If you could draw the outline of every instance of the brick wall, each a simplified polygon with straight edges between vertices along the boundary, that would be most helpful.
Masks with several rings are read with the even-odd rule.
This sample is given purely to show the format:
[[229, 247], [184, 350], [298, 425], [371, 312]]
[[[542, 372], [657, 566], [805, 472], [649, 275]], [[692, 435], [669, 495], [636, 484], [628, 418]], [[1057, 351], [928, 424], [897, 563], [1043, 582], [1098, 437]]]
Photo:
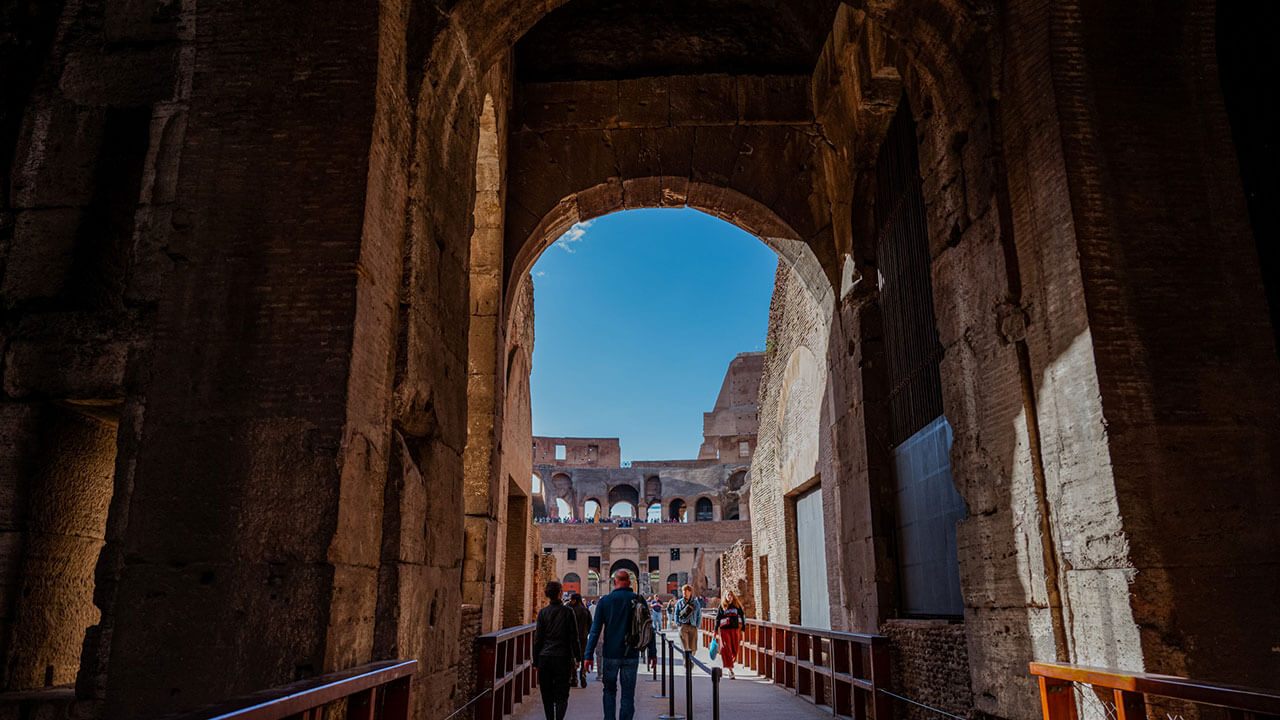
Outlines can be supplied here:
[[[890, 638], [890, 658], [892, 678], [892, 691], [913, 701], [962, 717], [973, 717], [973, 703], [966, 632], [964, 624], [922, 620], [890, 620], [881, 625], [880, 633]], [[926, 710], [895, 699], [895, 717], [911, 720], [936, 720], [938, 716]]]
[[733, 544], [721, 557], [721, 581], [722, 591], [733, 590], [742, 603], [748, 617], [757, 617], [754, 588], [754, 563], [752, 555], [752, 543], [745, 539]]
[[[461, 701], [454, 704], [459, 706], [475, 697], [477, 692], [476, 673], [476, 656], [475, 641], [483, 632], [483, 610], [481, 606], [464, 604], [460, 608], [459, 618], [457, 684]], [[471, 711], [465, 711], [457, 717], [463, 719], [472, 717]]]

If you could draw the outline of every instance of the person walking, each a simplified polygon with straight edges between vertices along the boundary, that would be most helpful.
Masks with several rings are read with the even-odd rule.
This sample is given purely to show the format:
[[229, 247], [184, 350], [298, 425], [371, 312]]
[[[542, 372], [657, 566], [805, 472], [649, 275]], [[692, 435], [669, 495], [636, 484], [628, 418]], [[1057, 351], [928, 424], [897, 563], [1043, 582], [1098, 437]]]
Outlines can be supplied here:
[[[634, 701], [636, 680], [639, 666], [639, 649], [628, 644], [628, 636], [636, 602], [644, 603], [643, 599], [632, 590], [630, 576], [625, 570], [618, 570], [612, 577], [614, 591], [599, 600], [587, 643], [587, 654], [594, 652], [599, 644], [603, 646], [603, 702], [604, 720], [633, 720], [635, 709]], [[653, 655], [653, 642], [651, 637], [648, 643], [649, 656]], [[619, 682], [622, 690], [621, 698], [617, 697]]]
[[683, 648], [689, 652], [696, 653], [697, 649], [698, 630], [705, 602], [700, 598], [695, 598], [693, 594], [693, 587], [687, 584], [682, 587], [682, 598], [676, 603], [675, 612], [676, 625], [679, 629]]
[[586, 646], [590, 627], [592, 623], [592, 616], [590, 611], [586, 606], [580, 593], [574, 592], [571, 596], [569, 607], [573, 610], [577, 629], [581, 656], [584, 660], [579, 666], [574, 686], [586, 688], [587, 659], [591, 656], [586, 654]]
[[574, 611], [563, 604], [561, 598], [562, 586], [560, 582], [551, 581], [546, 584], [544, 594], [551, 603], [538, 613], [533, 642], [533, 656], [538, 668], [538, 678], [546, 720], [564, 720], [566, 714], [570, 680], [575, 672], [582, 657], [581, 649]]
[[739, 653], [742, 630], [745, 626], [745, 610], [734, 592], [730, 590], [724, 594], [716, 613], [714, 636], [718, 638], [720, 658], [723, 666], [728, 672], [730, 679], [735, 679], [734, 664]]

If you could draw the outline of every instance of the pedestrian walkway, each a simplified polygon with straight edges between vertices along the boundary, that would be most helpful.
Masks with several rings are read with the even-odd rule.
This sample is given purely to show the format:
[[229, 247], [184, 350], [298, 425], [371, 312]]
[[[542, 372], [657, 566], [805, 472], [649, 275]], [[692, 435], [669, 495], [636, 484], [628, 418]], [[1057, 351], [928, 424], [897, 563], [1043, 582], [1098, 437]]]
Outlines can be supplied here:
[[[829, 711], [818, 707], [739, 665], [736, 669], [737, 680], [729, 680], [726, 674], [721, 683], [721, 717], [738, 719], [764, 717], [774, 720], [805, 720], [832, 717]], [[588, 688], [571, 689], [566, 720], [599, 720], [602, 716], [602, 686], [593, 673], [588, 673]], [[667, 713], [668, 700], [651, 697], [661, 693], [661, 682], [651, 681], [652, 675], [646, 671], [638, 677], [636, 692], [636, 720], [651, 720]], [[694, 706], [693, 715], [696, 720], [712, 720], [711, 678], [695, 665], [692, 672]], [[516, 720], [541, 720], [544, 716], [539, 690], [535, 689], [517, 708], [512, 717]], [[682, 658], [678, 657], [676, 665], [676, 714], [685, 715], [685, 680]], [[697, 657], [708, 666], [720, 666], [719, 661], [711, 662], [706, 648], [699, 648]], [[668, 635], [679, 645], [678, 633], [669, 630]]]

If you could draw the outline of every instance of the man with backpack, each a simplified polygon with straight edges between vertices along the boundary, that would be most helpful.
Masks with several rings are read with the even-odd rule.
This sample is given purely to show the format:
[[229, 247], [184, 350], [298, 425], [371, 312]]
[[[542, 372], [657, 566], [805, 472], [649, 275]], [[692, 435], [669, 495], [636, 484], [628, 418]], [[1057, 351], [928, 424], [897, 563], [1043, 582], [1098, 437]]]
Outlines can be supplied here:
[[[643, 598], [632, 590], [630, 574], [620, 569], [612, 577], [614, 590], [599, 601], [587, 641], [586, 655], [590, 657], [594, 652], [603, 632], [603, 656], [602, 667], [604, 720], [623, 720], [633, 720], [635, 688], [639, 664], [639, 653], [646, 650], [650, 658], [654, 656], [654, 632], [650, 608]], [[620, 680], [623, 689], [619, 708], [618, 686]]]

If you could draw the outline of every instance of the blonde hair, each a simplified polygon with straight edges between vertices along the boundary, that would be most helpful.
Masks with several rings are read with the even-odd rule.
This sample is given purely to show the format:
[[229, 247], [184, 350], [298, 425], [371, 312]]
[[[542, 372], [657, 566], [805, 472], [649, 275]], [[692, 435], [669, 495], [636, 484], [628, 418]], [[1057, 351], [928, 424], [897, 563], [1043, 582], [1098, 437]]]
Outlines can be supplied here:
[[683, 586], [682, 585], [681, 591], [684, 592], [684, 591], [688, 591], [692, 592], [693, 589], [691, 585], [687, 584]]
[[740, 610], [744, 610], [743, 605], [733, 590], [727, 590], [721, 600], [721, 608], [726, 609], [732, 606], [737, 608]]

